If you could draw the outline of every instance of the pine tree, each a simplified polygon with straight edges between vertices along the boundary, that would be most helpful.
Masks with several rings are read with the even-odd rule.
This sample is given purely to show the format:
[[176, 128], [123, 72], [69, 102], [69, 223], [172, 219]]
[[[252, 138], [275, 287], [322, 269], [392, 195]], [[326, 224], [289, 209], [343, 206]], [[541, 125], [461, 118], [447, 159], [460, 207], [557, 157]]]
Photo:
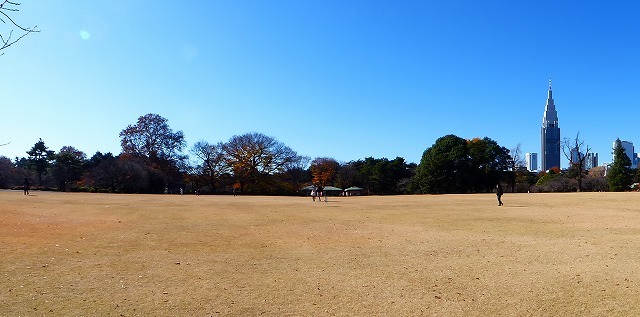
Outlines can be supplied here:
[[633, 181], [633, 176], [631, 168], [631, 161], [624, 151], [620, 139], [615, 140], [614, 157], [614, 162], [608, 170], [607, 173], [607, 179], [610, 191], [623, 191], [629, 189]]
[[29, 165], [36, 170], [37, 175], [38, 173], [39, 186], [42, 186], [42, 174], [46, 174], [50, 166], [52, 161], [55, 159], [55, 155], [54, 151], [48, 149], [43, 140], [39, 138], [39, 141], [35, 143], [31, 150], [26, 153], [29, 155]]

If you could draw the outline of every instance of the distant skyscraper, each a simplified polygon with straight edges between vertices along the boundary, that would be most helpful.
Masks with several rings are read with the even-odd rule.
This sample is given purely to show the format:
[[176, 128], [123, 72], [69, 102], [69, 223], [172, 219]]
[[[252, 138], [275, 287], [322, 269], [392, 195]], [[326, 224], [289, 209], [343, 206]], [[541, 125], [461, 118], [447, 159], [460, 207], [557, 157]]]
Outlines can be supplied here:
[[583, 156], [584, 154], [580, 152], [578, 148], [577, 147], [570, 150], [570, 162], [572, 165], [575, 164], [579, 163], [580, 159], [584, 157]]
[[586, 155], [585, 162], [585, 169], [588, 170], [590, 169], [598, 166], [598, 153], [589, 153]]
[[552, 94], [551, 79], [549, 83], [548, 97], [544, 112], [541, 133], [541, 169], [545, 171], [553, 167], [560, 167], [560, 129], [558, 123], [558, 118], [553, 99]]
[[532, 172], [538, 170], [537, 163], [538, 158], [537, 157], [537, 153], [526, 153], [525, 156], [527, 170]]

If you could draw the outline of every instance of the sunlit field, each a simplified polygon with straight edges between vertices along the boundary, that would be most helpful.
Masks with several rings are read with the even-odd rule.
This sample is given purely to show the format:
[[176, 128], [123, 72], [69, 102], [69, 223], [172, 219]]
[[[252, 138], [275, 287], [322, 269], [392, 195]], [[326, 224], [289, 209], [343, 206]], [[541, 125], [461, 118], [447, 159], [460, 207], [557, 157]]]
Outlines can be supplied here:
[[640, 193], [505, 194], [503, 207], [498, 207], [495, 194], [467, 195], [356, 197], [330, 197], [328, 202], [313, 202], [308, 197], [286, 197], [89, 194], [34, 192], [28, 197], [17, 191], [0, 191], [0, 316], [334, 316], [639, 316], [640, 308]]

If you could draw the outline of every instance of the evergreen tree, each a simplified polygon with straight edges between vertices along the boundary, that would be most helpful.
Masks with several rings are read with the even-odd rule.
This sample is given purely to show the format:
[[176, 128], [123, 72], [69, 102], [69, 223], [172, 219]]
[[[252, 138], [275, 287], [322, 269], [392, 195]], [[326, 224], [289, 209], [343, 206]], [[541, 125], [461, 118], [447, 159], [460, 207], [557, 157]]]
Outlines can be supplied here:
[[471, 170], [471, 166], [469, 160], [469, 150], [466, 140], [454, 135], [447, 135], [436, 140], [433, 146], [426, 150], [423, 155], [421, 161], [416, 170], [416, 175], [414, 179], [415, 184], [414, 186], [424, 193], [436, 194], [455, 193], [467, 193], [471, 189], [469, 178]]
[[29, 159], [28, 159], [30, 167], [34, 168], [38, 176], [39, 186], [42, 186], [42, 175], [47, 173], [52, 161], [55, 159], [55, 155], [54, 151], [48, 149], [43, 140], [39, 139], [27, 154], [29, 155]]
[[501, 179], [502, 174], [509, 169], [512, 159], [507, 148], [499, 146], [497, 142], [487, 137], [481, 138], [475, 138], [467, 141], [467, 145], [469, 149], [469, 156], [471, 167], [471, 172], [469, 176], [469, 180], [474, 192], [490, 192], [494, 189], [496, 185]]
[[[398, 194], [406, 191], [406, 182], [413, 176], [412, 167], [405, 162], [404, 158], [398, 157], [392, 160], [385, 158], [378, 159], [370, 157], [357, 161], [352, 164], [357, 170], [356, 182], [358, 186], [362, 186], [366, 188], [370, 194], [382, 195], [389, 194]], [[352, 181], [351, 185], [355, 184]]]
[[80, 179], [84, 170], [83, 169], [86, 159], [86, 155], [82, 152], [71, 146], [64, 146], [55, 156], [55, 161], [52, 167], [52, 173], [57, 183], [59, 191], [68, 191], [68, 185]]
[[631, 161], [624, 151], [620, 139], [615, 140], [614, 157], [614, 161], [607, 173], [607, 179], [610, 191], [623, 191], [629, 189], [633, 181], [633, 174], [631, 168]]

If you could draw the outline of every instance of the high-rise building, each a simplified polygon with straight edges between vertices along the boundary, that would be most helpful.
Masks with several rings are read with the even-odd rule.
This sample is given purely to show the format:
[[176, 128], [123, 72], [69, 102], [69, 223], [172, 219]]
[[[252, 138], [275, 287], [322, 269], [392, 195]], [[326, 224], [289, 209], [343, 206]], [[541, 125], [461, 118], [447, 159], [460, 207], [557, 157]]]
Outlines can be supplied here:
[[558, 118], [552, 94], [551, 79], [549, 83], [548, 97], [544, 112], [541, 133], [541, 169], [545, 171], [553, 167], [560, 167], [560, 129], [558, 123]]
[[570, 164], [576, 164], [580, 163], [580, 160], [583, 160], [583, 167], [585, 170], [589, 170], [594, 167], [598, 166], [598, 153], [586, 153], [586, 155], [580, 151], [577, 147], [571, 150], [570, 155]]
[[578, 147], [574, 147], [576, 148], [572, 148], [570, 152], [570, 163], [571, 165], [579, 163], [579, 162], [583, 157], [584, 153], [580, 152]]
[[537, 153], [526, 153], [525, 156], [525, 158], [527, 170], [533, 172], [538, 170], [538, 166], [537, 162], [538, 158], [537, 157]]
[[598, 153], [589, 153], [586, 155], [585, 164], [585, 169], [588, 170], [598, 166]]

